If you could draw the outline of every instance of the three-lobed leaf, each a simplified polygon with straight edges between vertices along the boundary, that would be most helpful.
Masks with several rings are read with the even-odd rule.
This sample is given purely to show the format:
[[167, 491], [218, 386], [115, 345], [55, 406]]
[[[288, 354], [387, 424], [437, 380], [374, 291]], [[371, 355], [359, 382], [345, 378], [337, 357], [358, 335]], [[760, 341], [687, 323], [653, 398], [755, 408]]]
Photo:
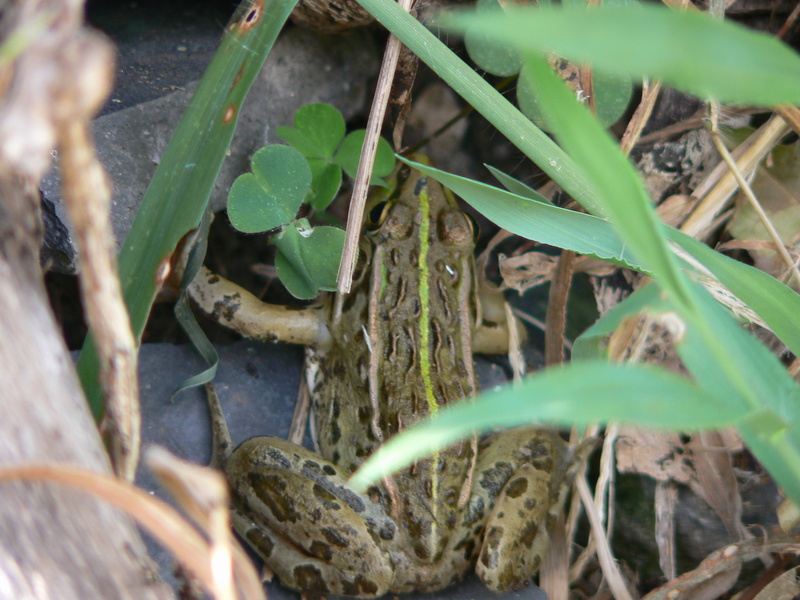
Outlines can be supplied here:
[[345, 134], [346, 126], [343, 116], [335, 107], [327, 104], [318, 103], [306, 105], [297, 110], [293, 119], [294, 127], [281, 126], [276, 129], [276, 134], [309, 158], [331, 159]]
[[[344, 139], [334, 158], [334, 162], [342, 167], [351, 178], [355, 179], [365, 137], [366, 130], [359, 130], [351, 133]], [[390, 174], [395, 166], [394, 153], [388, 141], [381, 137], [378, 143], [370, 184], [386, 186], [382, 178]]]
[[289, 146], [273, 145], [262, 148], [255, 153], [251, 161], [252, 173], [245, 173], [235, 180], [229, 195], [228, 208], [228, 215], [231, 222], [237, 229], [246, 233], [258, 233], [282, 226], [293, 220], [311, 185], [311, 172], [307, 160], [296, 150]]
[[312, 182], [310, 191], [306, 199], [315, 210], [321, 211], [328, 207], [335, 198], [341, 187], [342, 181], [342, 171], [340, 167], [324, 159], [309, 158], [308, 161], [312, 174]]

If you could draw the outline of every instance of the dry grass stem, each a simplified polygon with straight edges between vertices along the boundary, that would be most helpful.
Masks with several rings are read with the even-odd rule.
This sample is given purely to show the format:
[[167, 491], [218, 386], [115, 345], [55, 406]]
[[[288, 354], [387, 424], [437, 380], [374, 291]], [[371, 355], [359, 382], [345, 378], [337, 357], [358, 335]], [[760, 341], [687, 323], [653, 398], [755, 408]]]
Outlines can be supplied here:
[[551, 544], [543, 558], [540, 572], [539, 585], [546, 592], [548, 600], [569, 600], [569, 556], [568, 547], [570, 540], [565, 531], [563, 514], [556, 523], [553, 529]]
[[[681, 228], [684, 233], [700, 240], [709, 234], [718, 215], [726, 208], [729, 201], [738, 188], [738, 183], [725, 162], [718, 164], [697, 187], [691, 195], [701, 200]], [[747, 177], [781, 138], [790, 130], [785, 120], [776, 114], [771, 118], [730, 154], [736, 161], [740, 173]]]
[[675, 550], [675, 508], [677, 501], [678, 486], [672, 481], [656, 481], [655, 498], [655, 516], [656, 520], [655, 537], [659, 555], [659, 565], [667, 580], [673, 580], [677, 574]]
[[661, 87], [660, 82], [651, 82], [645, 81], [641, 100], [627, 126], [620, 143], [620, 150], [627, 156], [639, 140], [642, 132], [650, 117], [655, 106]]
[[[364, 210], [380, 134], [402, 45], [399, 39], [392, 34], [388, 40], [368, 121], [366, 134], [358, 167], [349, 209], [345, 242], [338, 274], [338, 290], [340, 294], [349, 294], [358, 254], [358, 244], [362, 226]], [[400, 6], [407, 12], [411, 9], [414, 0], [399, 0]]]
[[800, 135], [800, 108], [793, 106], [779, 106], [777, 109], [778, 114], [785, 120], [796, 134]]
[[521, 349], [525, 341], [521, 335], [522, 327], [517, 321], [513, 309], [509, 303], [503, 303], [503, 307], [505, 314], [505, 319], [508, 327], [509, 337], [508, 335], [509, 343], [508, 354], [509, 362], [512, 368], [514, 385], [518, 385], [522, 383], [522, 379], [526, 372], [526, 363]]
[[64, 199], [73, 225], [74, 239], [82, 267], [80, 281], [86, 317], [94, 336], [100, 360], [100, 381], [103, 388], [110, 425], [112, 456], [117, 474], [129, 481], [133, 479], [139, 455], [141, 419], [138, 400], [137, 357], [136, 346], [116, 269], [115, 254], [110, 219], [111, 190], [105, 172], [96, 155], [90, 132], [90, 118], [110, 91], [113, 65], [112, 51], [106, 39], [90, 35], [83, 39], [79, 50], [92, 57], [86, 60], [85, 71], [76, 83], [71, 105], [63, 107], [64, 117], [58, 131], [61, 148], [61, 163]]
[[[154, 537], [170, 550], [181, 565], [193, 573], [208, 590], [214, 590], [214, 580], [211, 569], [211, 557], [209, 544], [174, 508], [125, 481], [63, 464], [28, 464], [11, 467], [0, 468], [0, 481], [17, 480], [51, 481], [84, 491], [107, 501], [129, 514]], [[253, 600], [265, 600], [263, 592], [259, 584], [257, 595], [246, 596]]]
[[626, 583], [620, 571], [613, 555], [601, 521], [594, 505], [594, 501], [585, 476], [579, 475], [576, 479], [576, 487], [584, 506], [597, 547], [597, 553], [601, 568], [614, 597], [618, 600], [633, 600]]
[[767, 230], [781, 259], [796, 282], [800, 285], [800, 272], [790, 255], [785, 244], [747, 182], [721, 139], [716, 123], [718, 119], [712, 119], [712, 127], [711, 136], [714, 143], [723, 160], [728, 166], [737, 184], [758, 216], [762, 224]]
[[[613, 528], [613, 507], [615, 472], [616, 474], [614, 445], [618, 436], [618, 425], [611, 424], [606, 430], [604, 435], [599, 468], [599, 475], [596, 483], [593, 502], [594, 508], [598, 521], [605, 524], [605, 528], [607, 539], [611, 539]], [[597, 549], [593, 534], [590, 530], [589, 539], [585, 548], [574, 562], [570, 570], [569, 581], [574, 584], [582, 575], [583, 570], [596, 553]], [[567, 526], [567, 536], [569, 540], [574, 539], [581, 511], [581, 499], [576, 493], [572, 499]], [[583, 439], [589, 439], [599, 434], [599, 426], [593, 425], [586, 429]], [[585, 477], [586, 465], [584, 465], [581, 476]], [[575, 443], [575, 436], [573, 432], [572, 442]]]
[[545, 365], [549, 366], [561, 364], [564, 359], [564, 347], [563, 340], [565, 336], [567, 302], [574, 272], [575, 253], [569, 250], [562, 250], [557, 265], [550, 288], [546, 316], [545, 341]]
[[210, 542], [210, 561], [214, 595], [215, 600], [236, 600], [233, 575], [235, 573], [246, 598], [259, 598], [262, 589], [257, 575], [248, 557], [231, 533], [228, 486], [224, 476], [215, 469], [199, 466], [176, 457], [163, 448], [157, 446], [149, 449], [146, 456], [147, 465], [155, 472], [160, 481], [194, 522], [208, 535]]
[[606, 429], [604, 437], [600, 460], [598, 479], [595, 486], [595, 504], [599, 517], [606, 525], [606, 532], [609, 539], [612, 537], [614, 512], [613, 507], [615, 476], [616, 472], [615, 451], [615, 445], [619, 432], [619, 426], [612, 423]]
[[302, 445], [305, 435], [310, 413], [311, 401], [307, 380], [304, 375], [301, 380], [289, 433], [287, 437], [288, 440], [298, 445]]

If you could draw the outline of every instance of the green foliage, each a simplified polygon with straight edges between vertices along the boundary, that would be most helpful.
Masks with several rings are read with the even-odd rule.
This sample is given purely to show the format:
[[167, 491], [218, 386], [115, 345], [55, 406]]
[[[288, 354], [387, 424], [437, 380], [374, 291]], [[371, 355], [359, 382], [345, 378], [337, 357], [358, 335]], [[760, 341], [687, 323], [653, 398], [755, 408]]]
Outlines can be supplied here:
[[276, 134], [308, 158], [315, 158], [328, 159], [332, 158], [345, 135], [346, 125], [342, 114], [333, 106], [326, 104], [311, 104], [300, 108], [296, 112], [293, 119], [294, 127], [284, 126], [277, 127]]
[[[706, 246], [660, 224], [637, 173], [599, 123], [574, 98], [549, 67], [543, 55], [550, 52], [592, 65], [612, 74], [658, 78], [705, 97], [755, 104], [797, 102], [800, 97], [800, 58], [776, 40], [703, 15], [680, 13], [653, 6], [586, 10], [569, 7], [546, 9], [511, 9], [507, 14], [464, 15], [451, 20], [460, 30], [512, 45], [521, 57], [544, 118], [562, 147], [545, 142], [536, 128], [421, 27], [384, 0], [361, 0], [363, 5], [594, 215], [564, 215], [513, 183], [508, 186], [520, 195], [471, 184], [444, 175], [440, 180], [470, 201], [505, 227], [533, 238], [620, 261], [650, 273], [655, 281], [626, 301], [577, 341], [573, 364], [532, 376], [520, 389], [509, 389], [445, 409], [436, 418], [404, 433], [376, 452], [353, 479], [359, 487], [478, 430], [541, 421], [566, 425], [610, 421], [639, 422], [656, 427], [690, 429], [735, 425], [745, 441], [793, 500], [800, 503], [800, 389], [777, 359], [694, 281], [716, 278], [759, 314], [796, 353], [800, 348], [796, 315], [800, 313], [800, 296], [762, 272], [723, 257]], [[602, 340], [625, 317], [646, 311], [672, 327], [676, 348], [693, 378], [684, 380], [657, 367], [600, 363], [585, 357], [608, 358]], [[690, 255], [685, 262], [672, 252], [676, 244]]]
[[323, 226], [311, 228], [306, 219], [299, 219], [293, 227], [287, 227], [273, 240], [279, 251], [275, 260], [278, 276], [292, 295], [301, 299], [312, 299], [317, 296], [320, 290], [335, 291], [339, 263], [346, 233], [340, 228]]
[[[345, 123], [341, 114], [335, 107], [325, 104], [310, 104], [298, 109], [293, 119], [294, 127], [282, 126], [277, 128], [276, 133], [309, 160], [312, 176], [312, 182], [305, 202], [317, 210], [324, 210], [334, 199], [341, 185], [343, 169], [351, 178], [355, 178], [365, 134], [364, 130], [355, 131], [345, 136]], [[390, 173], [394, 167], [393, 149], [385, 139], [380, 138], [377, 154], [370, 183], [374, 185], [386, 185], [382, 178]]]
[[579, 63], [588, 63], [606, 73], [624, 77], [648, 76], [700, 97], [728, 103], [768, 105], [783, 103], [795, 104], [800, 102], [800, 57], [777, 39], [698, 12], [673, 10], [661, 5], [608, 6], [604, 4], [589, 10], [574, 5], [539, 9], [512, 7], [502, 13], [498, 11], [479, 15], [465, 13], [447, 21], [453, 29], [471, 33], [478, 31], [483, 37], [514, 48], [521, 54], [552, 52]]
[[[633, 85], [630, 77], [619, 77], [596, 70], [593, 73], [593, 87], [594, 103], [598, 120], [606, 127], [613, 125], [621, 118], [627, 108], [633, 93]], [[523, 67], [519, 75], [517, 86], [517, 101], [521, 110], [538, 125], [548, 130], [544, 125], [544, 120], [533, 87], [533, 81], [529, 72]]]
[[[366, 133], [366, 130], [358, 130], [348, 135], [343, 141], [334, 159], [335, 163], [341, 166], [351, 178], [355, 178]], [[393, 150], [387, 140], [381, 137], [378, 144], [370, 185], [380, 185], [386, 188], [386, 183], [381, 178], [388, 175], [393, 171], [395, 163]]]
[[[658, 223], [637, 176], [611, 140], [555, 77], [543, 57], [546, 52], [589, 63], [599, 72], [628, 77], [647, 75], [706, 98], [738, 103], [769, 105], [800, 102], [800, 58], [776, 39], [704, 16], [645, 5], [626, 10], [602, 7], [587, 11], [576, 7], [524, 9], [454, 19], [451, 23], [479, 39], [504, 43], [518, 55], [544, 119], [563, 145], [563, 150], [393, 0], [360, 0], [361, 4], [593, 215], [568, 216], [540, 201], [528, 190], [509, 182], [514, 195], [485, 190], [484, 211], [539, 240], [548, 234], [530, 234], [535, 220], [557, 225], [550, 235], [562, 239], [562, 245], [648, 271], [656, 281], [592, 328], [576, 345], [576, 356], [605, 357], [602, 338], [624, 316], [646, 311], [675, 325], [676, 345], [693, 379], [681, 379], [658, 368], [583, 360], [533, 376], [520, 390], [508, 390], [440, 412], [440, 420], [393, 439], [395, 447], [411, 437], [419, 452], [445, 445], [466, 432], [538, 419], [562, 424], [613, 420], [642, 421], [654, 426], [691, 429], [734, 423], [747, 443], [795, 502], [800, 502], [800, 392], [781, 364], [693, 281], [715, 277], [755, 311], [795, 353], [800, 353], [799, 295], [764, 273], [721, 256], [708, 247]], [[267, 0], [253, 22], [252, 2], [243, 1], [226, 32], [223, 41], [165, 153], [120, 256], [120, 272], [135, 334], [140, 336], [158, 286], [156, 272], [187, 232], [197, 227], [232, 136], [241, 103], [295, 1]], [[271, 183], [269, 165], [259, 165], [243, 188], [245, 197], [276, 196], [275, 190], [293, 190], [287, 204], [264, 219], [260, 227], [290, 218], [280, 236], [279, 271], [293, 271], [297, 289], [306, 294], [333, 270], [325, 257], [337, 236], [294, 220], [300, 185]], [[341, 182], [341, 168], [353, 173], [355, 152], [345, 143], [343, 127], [327, 108], [313, 108], [299, 116], [284, 137], [307, 158], [313, 206], [327, 205]], [[103, 411], [97, 384], [97, 360], [90, 340], [78, 366], [96, 416]], [[380, 477], [389, 463], [381, 463], [394, 452], [390, 446], [375, 455], [360, 476]], [[676, 245], [690, 255], [686, 262], [672, 255]], [[580, 235], [569, 238], [574, 218]], [[419, 455], [411, 451], [402, 458], [407, 463]]]
[[280, 227], [293, 220], [311, 185], [311, 171], [305, 158], [296, 150], [288, 146], [273, 145], [261, 148], [253, 156], [251, 163], [252, 173], [246, 173], [238, 177], [232, 186], [229, 194], [228, 215], [233, 226], [244, 233], [257, 233]]
[[[257, 233], [274, 229], [280, 229], [272, 240], [278, 251], [275, 259], [278, 276], [290, 293], [299, 299], [313, 299], [322, 290], [334, 290], [345, 236], [341, 229], [323, 226], [312, 228], [306, 219], [295, 219], [301, 204], [306, 201], [317, 211], [327, 207], [341, 187], [342, 169], [354, 177], [366, 133], [362, 129], [345, 136], [345, 122], [340, 112], [334, 107], [324, 104], [312, 104], [300, 108], [293, 117], [294, 127], [279, 127], [277, 133], [291, 146], [273, 145], [262, 148], [255, 153], [251, 162], [252, 172], [238, 176], [231, 188], [228, 201], [228, 215], [235, 228], [246, 233]], [[388, 175], [394, 168], [394, 156], [388, 142], [381, 138], [372, 181], [383, 183], [379, 176]]]
[[236, 179], [230, 190], [228, 204], [228, 216], [234, 227], [246, 233], [256, 233], [281, 228], [272, 241], [277, 247], [276, 264], [279, 278], [294, 296], [301, 299], [313, 299], [322, 290], [335, 289], [338, 264], [344, 241], [344, 232], [338, 228], [325, 226], [312, 228], [306, 219], [296, 219], [296, 215], [311, 186], [312, 172], [307, 159], [297, 150], [289, 146], [273, 145], [262, 148], [255, 153], [251, 162], [252, 172], [243, 174]]

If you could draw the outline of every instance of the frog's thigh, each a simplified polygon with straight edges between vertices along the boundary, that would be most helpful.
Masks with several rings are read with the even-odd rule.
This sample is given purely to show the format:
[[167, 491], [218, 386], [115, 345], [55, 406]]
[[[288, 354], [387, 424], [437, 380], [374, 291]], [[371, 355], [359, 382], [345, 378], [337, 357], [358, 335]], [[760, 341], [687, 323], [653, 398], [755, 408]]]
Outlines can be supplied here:
[[238, 447], [225, 464], [232, 490], [234, 507], [233, 516], [236, 529], [260, 555], [285, 585], [304, 591], [325, 594], [372, 597], [385, 593], [392, 582], [393, 572], [388, 554], [381, 548], [380, 539], [392, 539], [395, 527], [379, 506], [351, 490], [337, 467], [317, 454], [279, 438], [260, 437], [249, 440]]
[[485, 534], [476, 566], [476, 571], [483, 582], [493, 591], [505, 591], [521, 586], [536, 572], [549, 545], [550, 490], [551, 474], [526, 463], [520, 466], [507, 483], [497, 500], [487, 522]]

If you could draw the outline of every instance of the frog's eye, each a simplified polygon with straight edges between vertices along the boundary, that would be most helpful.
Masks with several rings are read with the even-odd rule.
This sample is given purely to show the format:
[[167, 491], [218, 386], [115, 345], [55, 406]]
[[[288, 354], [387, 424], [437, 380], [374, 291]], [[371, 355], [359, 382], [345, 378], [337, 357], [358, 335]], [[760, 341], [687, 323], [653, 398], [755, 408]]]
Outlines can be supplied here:
[[366, 231], [369, 233], [377, 231], [384, 223], [388, 217], [393, 202], [387, 200], [378, 202], [372, 207], [367, 215], [365, 226]]
[[463, 212], [464, 217], [465, 217], [471, 232], [473, 240], [473, 242], [477, 244], [480, 236], [480, 226], [476, 220], [471, 214], [467, 212]]

